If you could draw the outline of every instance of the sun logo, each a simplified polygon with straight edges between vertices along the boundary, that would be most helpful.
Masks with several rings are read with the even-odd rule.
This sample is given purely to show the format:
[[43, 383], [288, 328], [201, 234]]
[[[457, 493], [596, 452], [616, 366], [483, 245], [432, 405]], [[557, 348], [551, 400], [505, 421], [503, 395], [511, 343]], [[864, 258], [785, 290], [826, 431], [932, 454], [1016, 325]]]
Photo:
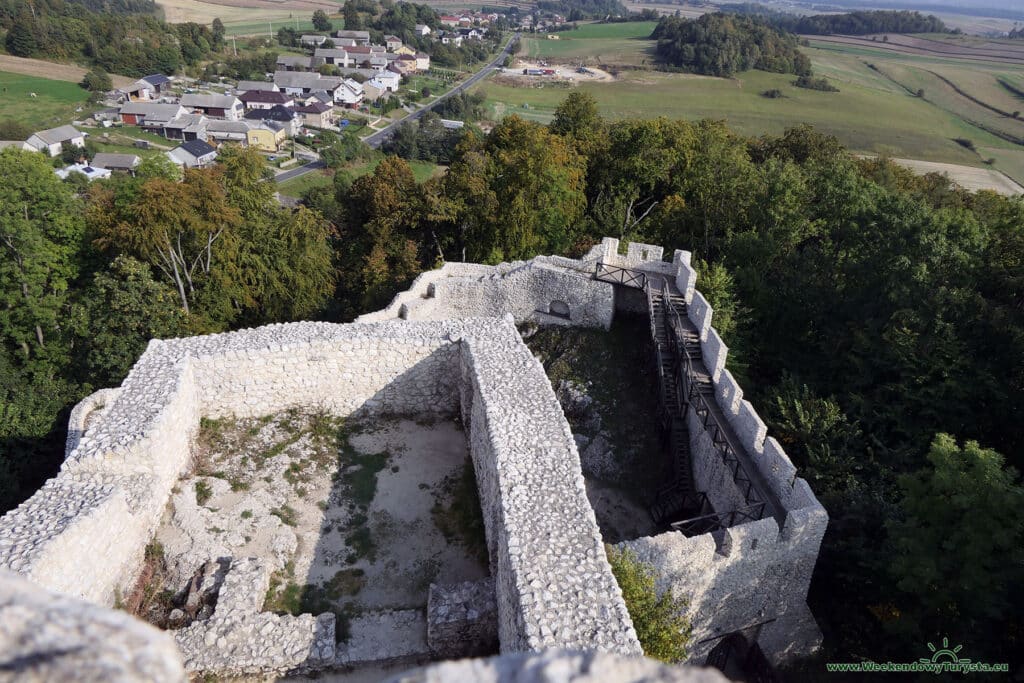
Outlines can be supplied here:
[[966, 659], [962, 659], [957, 655], [962, 648], [962, 645], [958, 645], [951, 649], [949, 646], [949, 641], [947, 637], [942, 638], [942, 648], [938, 649], [933, 643], [929, 642], [927, 645], [932, 654], [931, 658], [922, 658], [918, 661], [922, 663], [939, 663], [944, 661], [948, 661], [954, 663], [963, 663], [968, 664], [972, 660]]

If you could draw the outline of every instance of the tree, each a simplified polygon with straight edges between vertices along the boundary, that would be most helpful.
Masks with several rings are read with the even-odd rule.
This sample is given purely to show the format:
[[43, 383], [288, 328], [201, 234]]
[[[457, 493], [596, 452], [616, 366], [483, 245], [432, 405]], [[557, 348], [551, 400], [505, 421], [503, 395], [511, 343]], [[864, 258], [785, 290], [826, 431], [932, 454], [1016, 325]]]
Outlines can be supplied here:
[[129, 254], [155, 267], [175, 288], [186, 313], [190, 313], [190, 305], [212, 274], [216, 256], [222, 256], [224, 242], [233, 245], [234, 231], [240, 220], [239, 210], [228, 204], [219, 169], [189, 169], [180, 183], [157, 177], [148, 180], [139, 187], [133, 202], [129, 206], [117, 207], [113, 192], [94, 194], [90, 207], [90, 217], [99, 236], [98, 243], [101, 248]]
[[31, 56], [37, 52], [38, 48], [32, 19], [25, 15], [21, 15], [15, 21], [8, 31], [5, 41], [6, 50], [12, 55], [23, 57]]
[[110, 76], [100, 67], [95, 67], [87, 73], [81, 82], [80, 85], [87, 90], [99, 93], [110, 91], [113, 87]]
[[105, 271], [97, 273], [91, 284], [82, 293], [73, 315], [85, 375], [94, 386], [115, 386], [121, 382], [150, 339], [182, 335], [186, 332], [184, 312], [173, 289], [154, 280], [148, 266], [128, 256], [118, 256]]
[[13, 149], [0, 151], [0, 205], [0, 340], [5, 350], [16, 350], [24, 364], [36, 359], [59, 357], [59, 352], [47, 345], [61, 330], [61, 318], [70, 284], [78, 273], [77, 257], [83, 235], [81, 211], [69, 189], [59, 181], [43, 157], [36, 154]]
[[553, 133], [564, 136], [570, 136], [577, 139], [591, 139], [601, 133], [604, 123], [598, 112], [596, 99], [589, 92], [573, 91], [566, 98], [556, 109], [550, 128]]
[[648, 657], [673, 664], [685, 661], [690, 634], [690, 623], [686, 616], [687, 602], [674, 597], [670, 589], [659, 595], [656, 589], [654, 568], [640, 561], [633, 551], [606, 546], [607, 555], [613, 573], [619, 586], [644, 653]]
[[1018, 609], [1021, 595], [1013, 593], [1024, 577], [1024, 492], [1015, 470], [1004, 466], [1004, 457], [969, 440], [961, 449], [951, 435], [937, 434], [927, 455], [928, 466], [899, 478], [904, 518], [889, 524], [890, 540], [888, 551], [890, 574], [904, 595], [898, 626], [930, 636], [944, 634], [951, 628], [976, 641], [979, 647], [991, 646], [1000, 640], [1004, 632], [991, 630], [992, 625]]
[[224, 38], [226, 34], [226, 29], [224, 24], [220, 18], [215, 18], [212, 23], [212, 29], [211, 34], [212, 42], [211, 47], [216, 50], [219, 50], [223, 43]]
[[319, 9], [314, 11], [312, 18], [312, 22], [315, 30], [325, 32], [331, 31], [333, 27], [326, 13], [322, 10]]
[[361, 18], [358, 9], [354, 0], [346, 0], [343, 7], [344, 26], [345, 30], [362, 30], [363, 27]]

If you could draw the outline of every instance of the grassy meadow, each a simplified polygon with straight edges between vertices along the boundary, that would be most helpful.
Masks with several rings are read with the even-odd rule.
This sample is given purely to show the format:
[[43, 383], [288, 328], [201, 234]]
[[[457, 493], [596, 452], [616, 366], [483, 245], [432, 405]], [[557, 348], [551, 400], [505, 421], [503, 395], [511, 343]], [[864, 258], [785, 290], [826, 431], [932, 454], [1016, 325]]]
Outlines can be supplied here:
[[628, 22], [608, 24], [583, 24], [576, 30], [557, 33], [558, 40], [548, 39], [544, 34], [524, 35], [521, 41], [520, 56], [530, 59], [544, 58], [563, 61], [584, 60], [597, 60], [606, 64], [637, 64], [650, 63], [653, 58], [653, 42], [648, 39], [657, 22]]
[[[882, 45], [866, 47], [811, 42], [804, 50], [812, 60], [816, 74], [826, 77], [841, 90], [833, 94], [794, 87], [792, 75], [750, 71], [729, 79], [653, 71], [643, 67], [652, 43], [637, 36], [648, 35], [653, 25], [637, 24], [590, 25], [561, 35], [576, 35], [574, 41], [525, 40], [520, 57], [535, 58], [540, 50], [553, 59], [572, 54], [600, 56], [603, 64], [613, 63], [609, 55], [626, 55], [624, 44], [632, 45], [634, 69], [624, 69], [610, 82], [586, 82], [576, 86], [594, 96], [606, 118], [663, 116], [693, 120], [705, 118], [724, 119], [737, 131], [747, 135], [776, 134], [804, 122], [836, 137], [855, 152], [993, 168], [1024, 182], [1024, 147], [1006, 138], [1024, 138], [1024, 99], [1001, 84], [1000, 80], [1024, 90], [1024, 65], [898, 53]], [[478, 85], [487, 95], [487, 105], [494, 120], [511, 114], [546, 123], [571, 87], [539, 78], [530, 86], [513, 85], [507, 78]], [[778, 88], [784, 97], [771, 99], [761, 94]], [[969, 140], [976, 148], [968, 149], [955, 140]]]
[[[334, 171], [329, 169], [325, 169], [306, 174], [279, 184], [277, 188], [280, 194], [298, 199], [307, 191], [316, 187], [328, 186], [332, 184]], [[417, 182], [423, 182], [432, 177], [443, 173], [446, 167], [423, 161], [409, 161], [409, 165]], [[378, 158], [371, 161], [355, 162], [341, 169], [352, 177], [357, 178], [373, 172], [382, 160]]]
[[[34, 128], [48, 128], [64, 124], [76, 117], [76, 109], [85, 104], [88, 97], [88, 92], [74, 83], [5, 72], [0, 72], [0, 120], [13, 120]], [[29, 96], [34, 92], [36, 97]]]

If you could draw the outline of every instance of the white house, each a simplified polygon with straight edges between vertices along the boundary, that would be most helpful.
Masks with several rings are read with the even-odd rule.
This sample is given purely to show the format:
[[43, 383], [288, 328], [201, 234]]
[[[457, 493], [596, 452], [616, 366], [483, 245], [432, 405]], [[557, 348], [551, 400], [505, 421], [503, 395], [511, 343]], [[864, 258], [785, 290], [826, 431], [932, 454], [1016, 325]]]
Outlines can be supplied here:
[[417, 52], [415, 56], [416, 63], [416, 67], [418, 71], [425, 71], [429, 70], [430, 66], [430, 56], [425, 53], [421, 52]]
[[381, 83], [386, 90], [390, 92], [395, 92], [400, 88], [401, 77], [399, 74], [389, 71], [382, 71], [375, 76], [373, 80], [376, 80]]
[[429, 26], [422, 24], [416, 24], [414, 28], [414, 34], [421, 36], [426, 36], [431, 34], [431, 29]]
[[347, 51], [342, 48], [317, 48], [314, 53], [314, 59], [321, 60], [326, 64], [336, 65], [340, 67], [348, 67], [353, 65], [354, 61], [349, 56]]
[[217, 156], [217, 152], [215, 148], [207, 143], [199, 140], [195, 140], [186, 142], [174, 149], [165, 153], [171, 161], [177, 165], [187, 168], [192, 168], [203, 167], [213, 162]]
[[71, 173], [80, 173], [86, 177], [89, 181], [108, 178], [111, 176], [111, 171], [104, 168], [94, 167], [87, 164], [73, 164], [61, 169], [55, 169], [56, 174], [59, 178], [66, 179]]
[[303, 34], [300, 39], [301, 45], [307, 47], [317, 47], [322, 45], [327, 39], [327, 37], [319, 34]]
[[27, 139], [26, 144], [35, 150], [44, 152], [51, 156], [58, 156], [62, 149], [62, 144], [66, 142], [72, 146], [85, 147], [85, 134], [79, 131], [69, 124], [55, 128], [43, 130], [35, 133]]
[[364, 98], [364, 89], [362, 84], [352, 79], [345, 79], [342, 83], [340, 88], [335, 91], [334, 96], [335, 103], [351, 108], [356, 107], [361, 104]]
[[401, 39], [396, 36], [392, 35], [385, 35], [384, 40], [385, 46], [389, 52], [393, 52], [397, 50], [402, 47], [403, 43]]

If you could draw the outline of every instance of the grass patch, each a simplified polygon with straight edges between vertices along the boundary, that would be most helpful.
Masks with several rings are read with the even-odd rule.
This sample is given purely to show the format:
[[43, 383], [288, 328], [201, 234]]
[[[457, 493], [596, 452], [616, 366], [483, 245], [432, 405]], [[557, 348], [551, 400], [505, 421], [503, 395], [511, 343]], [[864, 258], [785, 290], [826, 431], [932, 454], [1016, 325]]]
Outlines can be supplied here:
[[520, 55], [531, 59], [546, 58], [565, 60], [592, 58], [602, 63], [632, 65], [640, 65], [654, 61], [653, 51], [654, 43], [649, 37], [657, 22], [626, 22], [603, 24], [582, 24], [575, 30], [559, 32], [557, 40], [549, 39], [545, 34], [523, 35]]
[[364, 525], [353, 529], [345, 538], [345, 543], [352, 551], [347, 559], [350, 565], [362, 558], [372, 562], [376, 559], [376, 545], [372, 537], [369, 527]]
[[447, 477], [442, 483], [439, 491], [435, 493], [436, 501], [431, 510], [434, 523], [448, 542], [460, 544], [483, 564], [487, 564], [488, 556], [484, 523], [472, 461], [467, 458], [462, 469], [458, 474]]
[[345, 596], [354, 596], [358, 594], [365, 585], [366, 579], [364, 570], [359, 568], [349, 568], [338, 571], [325, 585], [326, 596], [334, 601]]
[[198, 505], [205, 505], [212, 495], [212, 490], [209, 484], [204, 481], [200, 480], [195, 482], [195, 489], [196, 501]]
[[298, 525], [298, 516], [296, 511], [286, 504], [271, 510], [270, 514], [279, 518], [286, 525], [294, 527]]
[[[86, 106], [88, 92], [74, 83], [0, 71], [0, 88], [2, 92], [0, 99], [0, 120], [13, 120], [34, 128], [42, 129], [55, 127], [75, 119], [86, 118], [89, 112], [85, 110], [75, 113], [77, 108]], [[35, 93], [36, 97], [31, 97], [29, 93]]]

